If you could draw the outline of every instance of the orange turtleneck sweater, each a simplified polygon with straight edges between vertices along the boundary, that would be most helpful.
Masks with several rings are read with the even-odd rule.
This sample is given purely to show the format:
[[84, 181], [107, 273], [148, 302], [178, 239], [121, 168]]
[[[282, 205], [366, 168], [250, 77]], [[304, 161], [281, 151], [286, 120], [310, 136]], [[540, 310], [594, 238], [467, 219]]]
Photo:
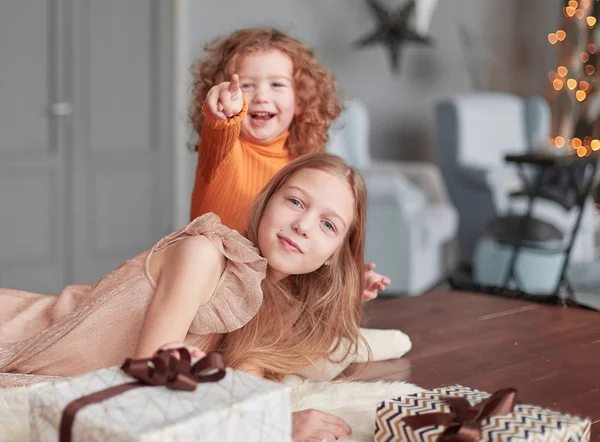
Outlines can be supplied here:
[[198, 161], [191, 204], [191, 220], [207, 212], [213, 212], [219, 216], [223, 224], [242, 233], [246, 232], [252, 203], [269, 180], [282, 168], [291, 161], [285, 144], [290, 132], [285, 132], [266, 144], [258, 144], [240, 137], [241, 120], [247, 115], [247, 103], [244, 98], [243, 110], [235, 116], [226, 120], [219, 120], [214, 117], [205, 104], [203, 109], [204, 121], [198, 152]]

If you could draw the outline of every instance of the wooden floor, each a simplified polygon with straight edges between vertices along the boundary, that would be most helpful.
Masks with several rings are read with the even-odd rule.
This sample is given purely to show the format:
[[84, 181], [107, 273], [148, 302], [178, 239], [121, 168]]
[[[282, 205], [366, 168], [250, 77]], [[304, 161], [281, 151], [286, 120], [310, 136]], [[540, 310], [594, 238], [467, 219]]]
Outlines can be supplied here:
[[417, 297], [386, 298], [374, 300], [366, 308], [366, 318], [363, 325], [367, 327], [400, 329], [411, 337], [413, 348], [407, 356], [399, 360], [375, 363], [363, 370], [359, 377], [363, 380], [406, 380], [426, 388], [457, 384], [491, 392], [502, 387], [514, 387], [518, 389], [518, 400], [573, 414], [586, 416], [592, 420], [592, 441], [600, 441], [600, 313], [584, 309], [554, 307], [480, 294], [472, 294], [448, 291], [437, 291]]

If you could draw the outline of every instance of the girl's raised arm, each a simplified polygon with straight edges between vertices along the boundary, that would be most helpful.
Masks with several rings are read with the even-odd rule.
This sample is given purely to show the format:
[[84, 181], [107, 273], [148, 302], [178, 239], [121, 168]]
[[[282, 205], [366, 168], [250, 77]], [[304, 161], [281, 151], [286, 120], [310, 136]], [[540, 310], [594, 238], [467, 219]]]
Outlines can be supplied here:
[[180, 241], [162, 250], [160, 256], [152, 256], [160, 260], [157, 282], [157, 288], [146, 314], [134, 357], [139, 358], [151, 357], [154, 352], [162, 345], [171, 342], [183, 342], [198, 308], [209, 301], [212, 296], [221, 275], [225, 268], [225, 256], [204, 236], [193, 236]]
[[[247, 102], [240, 88], [238, 75], [234, 75], [231, 82], [224, 82], [211, 88], [208, 93], [202, 109], [205, 118], [201, 133], [200, 143], [198, 147], [198, 164], [196, 174], [204, 183], [209, 182], [214, 172], [231, 151], [240, 134], [241, 122], [246, 115], [248, 106]], [[225, 115], [225, 111], [231, 115]]]

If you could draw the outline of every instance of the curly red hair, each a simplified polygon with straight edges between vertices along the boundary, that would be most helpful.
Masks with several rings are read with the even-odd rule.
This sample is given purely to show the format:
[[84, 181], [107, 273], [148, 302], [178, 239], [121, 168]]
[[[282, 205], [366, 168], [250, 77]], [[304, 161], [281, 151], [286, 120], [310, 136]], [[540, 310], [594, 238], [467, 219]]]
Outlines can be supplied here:
[[274, 28], [247, 28], [236, 31], [224, 38], [219, 38], [207, 44], [204, 49], [204, 57], [196, 62], [193, 67], [194, 78], [190, 114], [191, 121], [196, 132], [200, 137], [204, 117], [202, 113], [203, 102], [210, 88], [228, 79], [237, 69], [242, 58], [252, 53], [277, 50], [289, 56], [293, 63], [294, 88], [300, 112], [291, 123], [287, 146], [292, 159], [308, 153], [323, 151], [328, 140], [328, 130], [333, 120], [340, 114], [342, 108], [334, 76], [321, 66], [313, 50], [297, 40]]

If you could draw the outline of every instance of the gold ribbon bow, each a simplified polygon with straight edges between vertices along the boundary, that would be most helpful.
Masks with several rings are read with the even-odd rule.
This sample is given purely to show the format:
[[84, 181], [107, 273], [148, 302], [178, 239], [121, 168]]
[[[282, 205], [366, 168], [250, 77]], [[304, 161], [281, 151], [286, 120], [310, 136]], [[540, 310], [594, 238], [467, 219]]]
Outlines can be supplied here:
[[70, 442], [72, 437], [72, 428], [77, 412], [82, 408], [91, 404], [103, 401], [132, 389], [145, 386], [164, 386], [170, 389], [188, 391], [194, 391], [198, 383], [219, 381], [227, 374], [222, 354], [215, 352], [211, 352], [192, 365], [190, 352], [184, 347], [166, 350], [161, 350], [155, 353], [152, 358], [140, 359], [127, 358], [120, 368], [137, 381], [114, 386], [82, 397], [71, 402], [65, 407], [61, 419], [59, 431], [59, 442]]
[[452, 411], [448, 413], [439, 412], [414, 415], [405, 417], [401, 420], [414, 430], [427, 426], [434, 426], [441, 425], [445, 427], [436, 442], [475, 442], [481, 437], [481, 420], [491, 417], [510, 413], [513, 409], [516, 399], [517, 390], [513, 388], [500, 389], [487, 399], [473, 406], [464, 398], [454, 397], [445, 397], [441, 398], [450, 406]]

